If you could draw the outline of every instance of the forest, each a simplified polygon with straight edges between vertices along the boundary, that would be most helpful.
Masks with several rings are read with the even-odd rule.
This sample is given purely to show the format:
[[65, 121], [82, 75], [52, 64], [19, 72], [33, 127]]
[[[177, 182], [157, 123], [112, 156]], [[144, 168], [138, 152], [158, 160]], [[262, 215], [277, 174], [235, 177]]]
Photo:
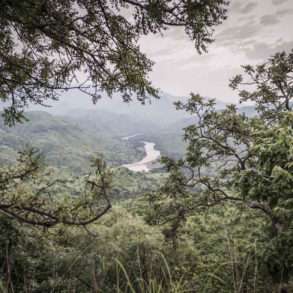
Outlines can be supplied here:
[[[15, 1], [3, 0], [0, 13], [0, 286], [1, 293], [185, 293], [293, 293], [293, 49], [276, 51], [259, 63], [239, 66], [238, 73], [226, 81], [236, 98], [232, 104], [195, 92], [183, 97], [169, 94], [156, 87], [149, 76], [155, 63], [141, 50], [139, 40], [142, 36], [162, 34], [179, 26], [201, 59], [216, 40], [214, 30], [229, 18], [230, 1], [222, 0], [77, 0], [35, 0]], [[147, 172], [136, 172], [127, 167], [132, 162], [140, 162], [146, 155], [145, 142], [153, 142], [161, 157], [146, 164]], [[83, 109], [84, 97], [90, 98], [90, 107]]]

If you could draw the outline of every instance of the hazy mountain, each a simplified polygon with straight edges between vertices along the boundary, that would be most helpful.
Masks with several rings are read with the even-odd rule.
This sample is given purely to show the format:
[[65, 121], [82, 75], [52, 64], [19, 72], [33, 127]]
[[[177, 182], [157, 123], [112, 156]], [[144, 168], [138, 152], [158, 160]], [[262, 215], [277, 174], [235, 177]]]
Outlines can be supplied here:
[[[119, 165], [137, 160], [143, 156], [143, 151], [126, 141], [123, 141], [120, 136], [116, 134], [115, 124], [109, 123], [107, 128], [103, 127], [98, 129], [91, 126], [90, 124], [86, 125], [77, 120], [70, 119], [50, 114], [42, 111], [27, 112], [29, 121], [23, 124], [18, 124], [14, 127], [10, 128], [4, 125], [2, 119], [0, 123], [0, 162], [12, 162], [17, 156], [17, 152], [28, 146], [38, 147], [45, 156], [48, 163], [58, 167], [68, 167], [72, 170], [78, 172], [83, 171], [89, 167], [91, 157], [97, 153], [102, 153], [105, 158], [110, 164]], [[100, 123], [105, 126], [107, 123], [100, 115]], [[114, 114], [110, 115], [115, 122]]]
[[114, 113], [107, 110], [94, 109], [92, 110], [79, 110], [75, 109], [69, 113], [65, 116], [67, 120], [71, 121], [76, 124], [83, 128], [88, 128], [97, 133], [108, 133], [112, 136], [116, 137], [120, 139], [125, 136], [128, 136], [139, 133], [142, 134], [148, 133], [158, 128], [155, 122], [150, 121], [142, 119], [138, 116], [132, 116], [125, 114]]
[[[155, 133], [150, 133], [146, 138], [150, 140], [156, 142], [157, 146], [160, 150], [162, 154], [175, 158], [179, 158], [183, 156], [185, 152], [187, 144], [184, 141], [184, 128], [195, 123], [196, 123], [196, 119], [190, 115], [171, 124], [168, 125], [159, 131], [153, 132]], [[239, 106], [239, 112], [245, 114], [250, 117], [256, 115], [256, 111], [254, 106]], [[225, 107], [225, 103], [217, 103], [217, 107], [219, 111]]]
[[[53, 114], [65, 116], [72, 116], [76, 117], [81, 116], [86, 116], [89, 110], [91, 111], [91, 120], [93, 120], [96, 111], [97, 119], [98, 121], [102, 111], [109, 114], [116, 114], [123, 115], [120, 119], [126, 119], [126, 116], [134, 122], [138, 122], [138, 121], [150, 123], [160, 128], [165, 127], [176, 122], [189, 117], [189, 115], [183, 111], [178, 111], [175, 109], [174, 102], [179, 100], [186, 101], [188, 97], [179, 97], [160, 91], [160, 99], [150, 98], [144, 105], [133, 98], [133, 101], [128, 103], [122, 102], [122, 98], [119, 94], [115, 94], [111, 99], [106, 94], [101, 94], [101, 99], [94, 105], [89, 97], [78, 91], [73, 90], [63, 96], [59, 101], [52, 103], [50, 108], [43, 108], [31, 106], [30, 109], [43, 110]], [[217, 100], [217, 106], [219, 109], [224, 107], [225, 103]]]
[[[67, 166], [76, 171], [81, 171], [89, 166], [89, 158], [96, 153], [102, 153], [110, 164], [119, 165], [135, 161], [143, 156], [141, 140], [147, 140], [155, 142], [162, 154], [174, 157], [181, 157], [184, 153], [186, 147], [183, 138], [183, 128], [196, 122], [192, 116], [183, 111], [177, 111], [173, 103], [181, 98], [161, 92], [161, 99], [152, 99], [150, 104], [142, 105], [136, 101], [129, 103], [123, 103], [118, 95], [111, 99], [104, 97], [94, 106], [87, 96], [79, 96], [79, 91], [55, 103], [52, 108], [40, 108], [48, 112], [40, 111], [26, 112], [29, 122], [10, 128], [3, 126], [3, 122], [0, 118], [0, 162], [7, 162], [15, 159], [17, 151], [23, 149], [27, 144], [37, 147], [45, 154], [47, 161], [56, 166], [61, 167]], [[240, 111], [252, 115], [256, 112], [252, 106], [241, 107]], [[129, 136], [137, 133], [142, 135], [130, 141], [121, 140], [125, 136]], [[224, 102], [218, 101], [216, 106], [219, 110], [225, 107]], [[181, 100], [187, 100], [183, 96]]]

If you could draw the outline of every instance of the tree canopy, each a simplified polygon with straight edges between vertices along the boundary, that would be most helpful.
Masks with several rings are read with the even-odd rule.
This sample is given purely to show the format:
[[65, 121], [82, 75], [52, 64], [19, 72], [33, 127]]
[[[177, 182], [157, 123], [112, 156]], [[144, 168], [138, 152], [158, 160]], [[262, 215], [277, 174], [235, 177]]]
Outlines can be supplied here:
[[143, 103], [149, 96], [156, 96], [157, 92], [148, 79], [148, 75], [153, 63], [140, 50], [138, 42], [140, 36], [152, 33], [160, 33], [171, 27], [183, 27], [187, 35], [193, 40], [198, 51], [205, 51], [208, 44], [212, 42], [213, 27], [221, 23], [225, 18], [228, 1], [222, 0], [206, 0], [192, 1], [188, 0], [172, 1], [159, 0], [153, 1], [141, 0], [78, 0], [38, 1], [40, 0], [12, 1], [1, 1], [0, 25], [0, 99], [8, 104], [4, 111], [4, 117], [9, 126], [24, 119], [23, 112], [25, 107], [30, 103], [44, 105], [48, 99], [57, 99], [61, 91], [76, 88], [90, 95], [95, 103], [100, 97], [101, 91], [105, 91], [110, 96], [115, 92], [121, 92], [124, 101], [130, 101], [133, 95]]
[[16, 164], [12, 166], [5, 166], [0, 168], [0, 195], [1, 199], [0, 208], [1, 213], [9, 217], [34, 226], [41, 226], [49, 228], [58, 224], [85, 226], [94, 222], [104, 215], [111, 207], [110, 198], [111, 176], [111, 172], [106, 168], [106, 164], [100, 159], [95, 159], [92, 165], [93, 171], [79, 181], [77, 178], [60, 177], [58, 173], [41, 164], [41, 157], [36, 149], [31, 149], [21, 153]]
[[[261, 239], [257, 239], [262, 243], [262, 259], [275, 282], [286, 284], [292, 273], [293, 253], [292, 249], [293, 229], [293, 208], [292, 204], [293, 194], [293, 118], [292, 114], [293, 84], [292, 76], [293, 68], [293, 52], [288, 54], [284, 53], [278, 53], [263, 64], [256, 66], [244, 66], [245, 76], [239, 75], [231, 80], [231, 87], [238, 90], [242, 101], [248, 101], [253, 102], [257, 111], [255, 115], [249, 116], [239, 111], [236, 105], [229, 105], [223, 110], [216, 110], [214, 100], [207, 100], [199, 95], [192, 94], [190, 99], [187, 103], [178, 102], [177, 107], [190, 113], [195, 119], [195, 123], [185, 128], [185, 139], [188, 145], [185, 158], [177, 161], [166, 158], [164, 160], [167, 169], [170, 173], [169, 178], [164, 186], [156, 193], [151, 193], [149, 199], [152, 207], [149, 220], [152, 224], [170, 224], [166, 232], [166, 236], [176, 244], [180, 230], [188, 217], [211, 207], [232, 203], [241, 209], [251, 209], [257, 211], [257, 215], [263, 217], [267, 224]], [[285, 285], [282, 292], [287, 292]]]

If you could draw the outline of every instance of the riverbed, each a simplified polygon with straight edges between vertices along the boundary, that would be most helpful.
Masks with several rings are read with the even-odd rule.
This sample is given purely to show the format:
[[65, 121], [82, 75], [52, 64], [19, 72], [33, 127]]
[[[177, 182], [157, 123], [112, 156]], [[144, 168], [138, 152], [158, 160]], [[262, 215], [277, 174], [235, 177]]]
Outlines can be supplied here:
[[132, 171], [137, 172], [149, 172], [151, 169], [151, 164], [159, 159], [161, 154], [159, 150], [155, 149], [155, 143], [151, 142], [143, 141], [144, 144], [145, 156], [142, 160], [129, 164], [127, 164], [123, 165], [123, 166]]

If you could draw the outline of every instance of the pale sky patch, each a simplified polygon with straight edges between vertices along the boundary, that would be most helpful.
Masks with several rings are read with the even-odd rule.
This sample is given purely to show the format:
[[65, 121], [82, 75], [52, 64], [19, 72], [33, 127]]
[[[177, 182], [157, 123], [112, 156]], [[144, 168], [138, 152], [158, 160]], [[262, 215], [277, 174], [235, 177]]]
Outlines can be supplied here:
[[208, 53], [200, 55], [196, 52], [194, 45], [184, 33], [183, 29], [170, 29], [162, 36], [158, 35], [143, 37], [140, 42], [141, 48], [155, 63], [150, 77], [154, 85], [173, 95], [186, 95], [192, 92], [199, 93], [205, 96], [212, 97], [228, 102], [237, 101], [237, 95], [228, 87], [229, 81], [234, 75], [241, 72], [241, 65], [262, 63], [269, 57], [278, 51], [289, 50], [293, 49], [293, 36], [292, 32], [293, 22], [293, 0], [254, 0], [250, 1], [232, 0], [228, 13], [228, 19], [221, 25], [215, 28], [215, 42], [208, 49]]

